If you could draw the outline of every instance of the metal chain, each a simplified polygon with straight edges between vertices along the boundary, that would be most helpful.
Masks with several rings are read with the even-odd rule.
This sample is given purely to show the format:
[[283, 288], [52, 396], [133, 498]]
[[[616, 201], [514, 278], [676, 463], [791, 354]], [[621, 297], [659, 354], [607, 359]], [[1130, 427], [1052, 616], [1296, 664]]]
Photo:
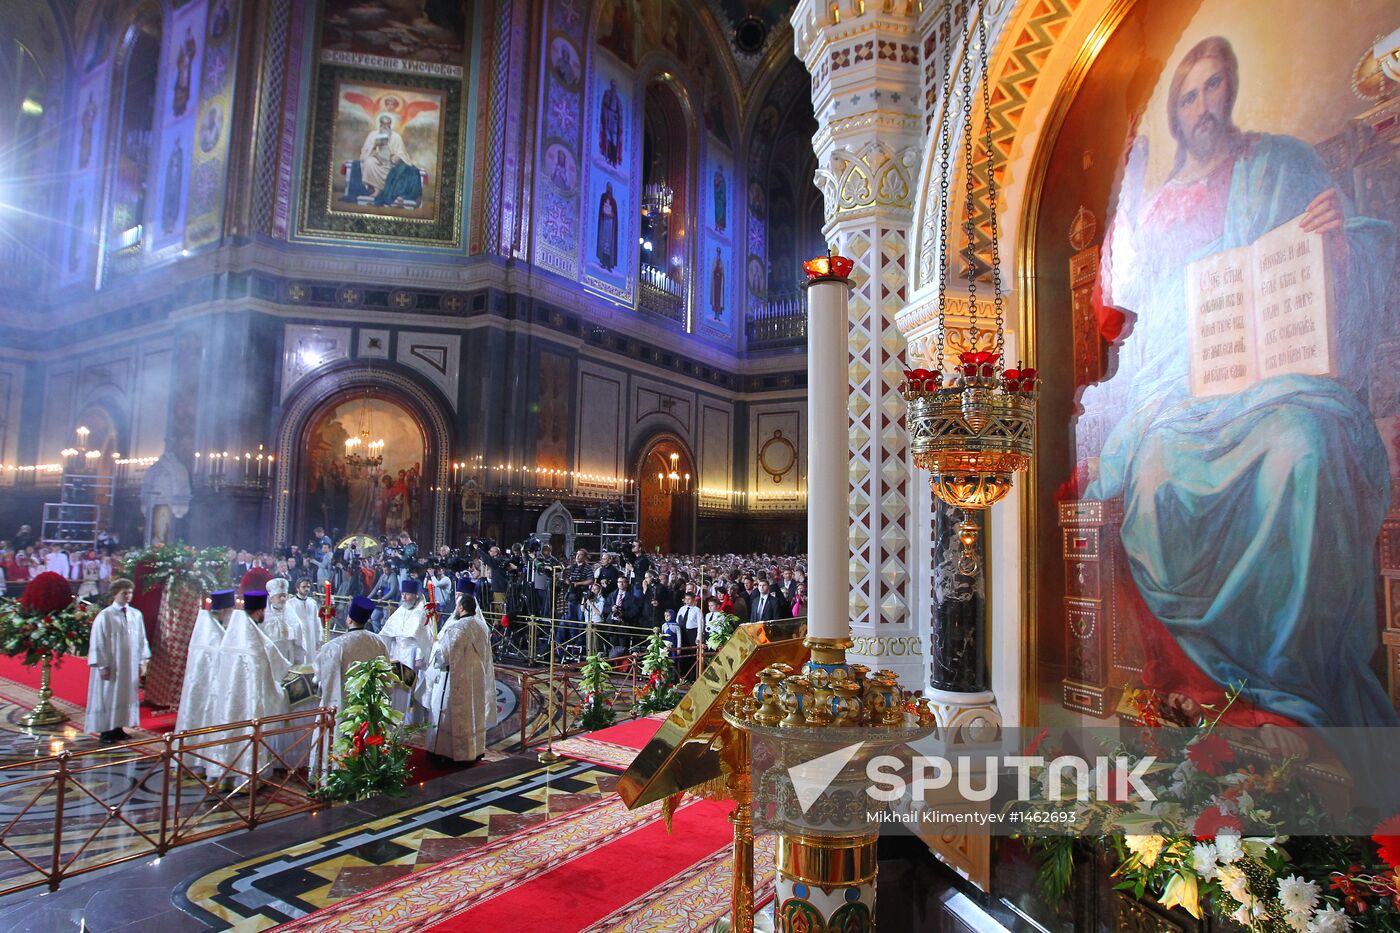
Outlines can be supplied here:
[[974, 36], [974, 24], [969, 20], [965, 41], [962, 68], [965, 91], [963, 102], [966, 184], [965, 219], [964, 228], [968, 253], [966, 276], [968, 281], [969, 349], [976, 350], [978, 334], [976, 302], [976, 270], [974, 238], [975, 218], [974, 187], [974, 155], [972, 113], [972, 101], [974, 86], [972, 76], [972, 44]]
[[995, 364], [998, 374], [1004, 369], [1004, 300], [1002, 291], [998, 228], [998, 185], [995, 175], [996, 168], [994, 156], [988, 56], [988, 42], [985, 3], [979, 6], [978, 25], [981, 43], [980, 54], [980, 72], [984, 110], [984, 141], [987, 163], [988, 208], [990, 216], [991, 271], [995, 314], [997, 360]]
[[946, 0], [944, 9], [943, 64], [943, 115], [938, 155], [940, 193], [939, 198], [939, 212], [940, 234], [938, 260], [938, 325], [934, 365], [941, 372], [944, 366], [946, 297], [948, 273], [952, 262], [948, 250], [951, 150], [950, 114], [954, 84], [952, 67], [953, 15], [954, 0]]

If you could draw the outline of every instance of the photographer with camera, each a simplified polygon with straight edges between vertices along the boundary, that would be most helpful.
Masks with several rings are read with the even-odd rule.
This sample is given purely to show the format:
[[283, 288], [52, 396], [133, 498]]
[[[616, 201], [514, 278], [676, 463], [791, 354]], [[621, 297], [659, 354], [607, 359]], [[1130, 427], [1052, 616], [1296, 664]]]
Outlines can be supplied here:
[[489, 539], [481, 539], [476, 544], [476, 554], [483, 564], [489, 575], [490, 599], [492, 612], [502, 613], [506, 611], [511, 572], [519, 572], [519, 565], [508, 557], [497, 544]]
[[[540, 618], [551, 618], [554, 613], [552, 598], [555, 571], [561, 566], [558, 560], [554, 558], [550, 544], [540, 544], [530, 564], [531, 590], [531, 614]], [[533, 537], [532, 542], [539, 543]]]

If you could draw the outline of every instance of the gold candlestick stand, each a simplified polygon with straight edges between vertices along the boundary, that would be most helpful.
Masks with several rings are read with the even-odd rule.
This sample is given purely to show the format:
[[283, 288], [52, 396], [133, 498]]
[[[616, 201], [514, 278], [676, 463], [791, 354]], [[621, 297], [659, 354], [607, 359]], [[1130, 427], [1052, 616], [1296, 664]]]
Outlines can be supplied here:
[[[844, 744], [855, 740], [842, 736], [841, 728], [880, 728], [880, 739], [859, 760], [887, 746], [927, 735], [934, 718], [925, 704], [906, 704], [893, 673], [846, 664], [847, 644], [806, 638], [805, 623], [793, 619], [740, 625], [620, 780], [616, 790], [630, 809], [660, 801], [669, 814], [683, 792], [736, 802], [730, 818], [734, 833], [730, 927], [731, 933], [752, 933], [754, 926], [754, 837], [751, 758], [754, 738], [782, 747], [788, 739], [794, 752], [812, 748], [814, 740]], [[874, 930], [875, 835], [861, 826], [859, 831], [832, 832], [826, 827], [793, 821], [777, 829], [777, 930]], [[766, 777], [781, 769], [776, 765], [765, 769]], [[851, 926], [832, 926], [835, 921], [855, 923]]]
[[[554, 702], [554, 674], [557, 643], [556, 620], [552, 618], [547, 620], [549, 625], [549, 663], [547, 685], [547, 708], [546, 712], [547, 748], [538, 754], [537, 759], [540, 763], [551, 764], [558, 761], [560, 756], [552, 749]], [[551, 588], [550, 607], [552, 615], [555, 599], [555, 588], [557, 584], [557, 574], [561, 568], [551, 566], [549, 570], [551, 575]]]
[[35, 707], [21, 719], [22, 726], [29, 730], [53, 727], [66, 721], [68, 717], [52, 705], [51, 674], [51, 660], [47, 654], [41, 661], [41, 682]]

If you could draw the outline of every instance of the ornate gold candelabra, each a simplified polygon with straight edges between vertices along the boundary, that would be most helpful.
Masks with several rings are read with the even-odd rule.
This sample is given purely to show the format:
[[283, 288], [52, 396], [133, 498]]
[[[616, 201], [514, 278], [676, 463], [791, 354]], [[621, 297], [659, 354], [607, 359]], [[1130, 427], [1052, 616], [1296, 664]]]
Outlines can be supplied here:
[[51, 674], [51, 658], [46, 655], [41, 662], [41, 682], [38, 693], [38, 700], [33, 709], [22, 717], [21, 722], [26, 729], [39, 729], [53, 727], [66, 721], [68, 717], [52, 705]]
[[[768, 775], [789, 775], [812, 759], [815, 748], [861, 746], [851, 757], [858, 766], [883, 749], [927, 735], [935, 722], [926, 699], [906, 700], [895, 673], [846, 662], [850, 640], [808, 637], [804, 642], [812, 656], [799, 673], [786, 663], [774, 663], [758, 673], [758, 682], [749, 692], [737, 685], [731, 688], [724, 719], [742, 738], [745, 754], [754, 738], [772, 743], [778, 758]], [[822, 930], [874, 931], [877, 833], [864, 820], [864, 767], [846, 768], [857, 773], [854, 780], [836, 777], [822, 795], [823, 806], [802, 803], [803, 790], [794, 786], [791, 794], [780, 792], [775, 910], [775, 929], [782, 933]], [[752, 879], [745, 885], [736, 866], [733, 931], [753, 930]], [[752, 827], [745, 815], [743, 824], [751, 845]], [[736, 853], [740, 841], [736, 810]]]

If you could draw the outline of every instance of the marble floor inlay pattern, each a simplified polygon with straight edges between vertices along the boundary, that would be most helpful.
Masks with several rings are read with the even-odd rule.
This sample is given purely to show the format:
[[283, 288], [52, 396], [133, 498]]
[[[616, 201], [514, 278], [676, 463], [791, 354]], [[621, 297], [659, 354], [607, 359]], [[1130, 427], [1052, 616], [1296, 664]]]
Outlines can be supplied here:
[[620, 775], [612, 770], [586, 763], [565, 760], [543, 767], [522, 756], [522, 771], [481, 787], [462, 792], [209, 872], [189, 881], [175, 895], [176, 904], [212, 929], [264, 930], [500, 838], [538, 824], [553, 816], [597, 801], [612, 791]]

